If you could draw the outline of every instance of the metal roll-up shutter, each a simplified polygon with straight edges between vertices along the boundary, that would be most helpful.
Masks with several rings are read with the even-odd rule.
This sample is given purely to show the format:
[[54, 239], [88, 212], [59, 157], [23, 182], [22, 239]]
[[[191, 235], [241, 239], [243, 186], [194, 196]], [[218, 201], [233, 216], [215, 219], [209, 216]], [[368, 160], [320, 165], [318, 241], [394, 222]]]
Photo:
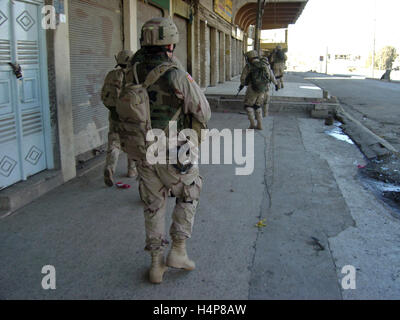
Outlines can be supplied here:
[[69, 0], [69, 20], [72, 97], [74, 133], [75, 137], [75, 156], [81, 155], [107, 143], [108, 123], [108, 111], [101, 102], [100, 93], [106, 74], [115, 67], [116, 63], [114, 57], [123, 47], [123, 27], [122, 0]]
[[179, 33], [179, 43], [178, 43], [174, 53], [186, 70], [187, 70], [187, 50], [188, 46], [187, 39], [187, 23], [186, 19], [183, 18], [176, 15], [174, 15], [173, 19], [178, 29]]

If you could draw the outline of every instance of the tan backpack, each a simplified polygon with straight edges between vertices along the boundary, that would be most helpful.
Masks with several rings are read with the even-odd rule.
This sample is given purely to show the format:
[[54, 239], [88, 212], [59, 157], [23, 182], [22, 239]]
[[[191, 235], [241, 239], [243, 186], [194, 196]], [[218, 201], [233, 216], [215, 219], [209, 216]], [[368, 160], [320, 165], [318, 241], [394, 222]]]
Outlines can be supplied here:
[[104, 80], [104, 84], [101, 91], [101, 99], [103, 103], [108, 109], [116, 107], [118, 98], [119, 98], [121, 92], [124, 85], [124, 81], [125, 75], [124, 71], [119, 68], [109, 72]]
[[[150, 110], [150, 104], [147, 89], [169, 70], [178, 67], [174, 64], [170, 63], [163, 63], [152, 70], [147, 76], [144, 82], [140, 85], [136, 70], [138, 62], [133, 67], [133, 75], [127, 75], [127, 84], [125, 85], [117, 102], [116, 110], [122, 123], [120, 133], [121, 145], [124, 151], [128, 153], [131, 158], [135, 160], [145, 160], [147, 149], [150, 144], [146, 140], [147, 132], [152, 129], [151, 125]], [[177, 119], [180, 116], [181, 108], [171, 120]], [[136, 84], [130, 81], [133, 76]]]

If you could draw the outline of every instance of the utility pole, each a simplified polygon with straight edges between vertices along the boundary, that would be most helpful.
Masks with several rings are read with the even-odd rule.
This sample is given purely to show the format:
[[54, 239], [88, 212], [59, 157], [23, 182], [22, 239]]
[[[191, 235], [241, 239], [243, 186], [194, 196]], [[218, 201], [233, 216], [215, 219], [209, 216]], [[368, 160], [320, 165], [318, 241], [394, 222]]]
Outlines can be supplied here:
[[374, 78], [375, 59], [376, 41], [376, 0], [374, 2], [375, 6], [374, 11], [374, 22], [373, 39], [373, 45], [372, 62], [372, 78]]
[[326, 56], [325, 60], [326, 58], [325, 64], [326, 62], [326, 66], [325, 73], [328, 74], [328, 55], [329, 57], [328, 50], [328, 45], [326, 48]]
[[265, 1], [267, 0], [258, 0], [257, 17], [256, 23], [255, 38], [255, 44], [254, 48], [259, 54], [260, 52], [260, 38], [262, 26], [262, 19], [264, 11]]

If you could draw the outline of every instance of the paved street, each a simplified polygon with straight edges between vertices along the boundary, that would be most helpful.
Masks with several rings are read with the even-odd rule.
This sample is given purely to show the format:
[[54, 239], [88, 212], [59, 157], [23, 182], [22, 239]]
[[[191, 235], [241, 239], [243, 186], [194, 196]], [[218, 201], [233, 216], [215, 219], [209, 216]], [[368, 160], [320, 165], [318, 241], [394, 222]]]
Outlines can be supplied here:
[[356, 118], [377, 135], [382, 137], [394, 146], [398, 150], [400, 150], [400, 82], [388, 82], [348, 76], [336, 76], [308, 73], [300, 74], [307, 80], [328, 91], [339, 99], [341, 104], [347, 111], [352, 113]]
[[[265, 129], [255, 134], [255, 160], [254, 173], [250, 176], [235, 176], [235, 165], [202, 165], [201, 169], [205, 182], [192, 238], [188, 244], [190, 256], [196, 261], [197, 269], [192, 272], [169, 270], [162, 285], [150, 285], [147, 280], [147, 272], [150, 261], [149, 255], [144, 251], [144, 220], [135, 180], [124, 178], [127, 157], [122, 156], [118, 168], [119, 180], [132, 185], [132, 189], [124, 190], [104, 187], [102, 179], [102, 167], [98, 166], [84, 175], [56, 189], [10, 216], [0, 221], [0, 298], [5, 299], [313, 299], [398, 299], [400, 290], [400, 223], [391, 214], [391, 210], [373, 197], [370, 192], [364, 189], [357, 178], [357, 164], [364, 164], [364, 158], [355, 146], [326, 135], [323, 121], [301, 116], [275, 114], [265, 120]], [[247, 128], [248, 121], [245, 115], [214, 113], [210, 128]], [[57, 290], [44, 291], [41, 287], [42, 276], [41, 271], [44, 265], [52, 265], [57, 269]], [[342, 267], [352, 265], [357, 269], [355, 290], [342, 290]], [[254, 225], [263, 219], [266, 226], [258, 228]], [[168, 205], [171, 213], [173, 198]]]

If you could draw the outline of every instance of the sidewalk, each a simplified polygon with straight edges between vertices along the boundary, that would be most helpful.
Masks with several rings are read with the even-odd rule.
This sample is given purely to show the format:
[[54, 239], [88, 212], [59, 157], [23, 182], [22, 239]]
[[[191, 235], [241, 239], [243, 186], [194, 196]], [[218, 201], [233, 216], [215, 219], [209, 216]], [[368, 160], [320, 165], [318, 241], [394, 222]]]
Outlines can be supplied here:
[[[313, 84], [306, 81], [301, 77], [289, 74], [285, 74], [284, 79], [284, 88], [276, 92], [273, 84], [270, 91], [272, 97], [280, 97], [303, 98], [314, 98], [318, 99], [323, 97], [323, 93], [321, 89]], [[214, 87], [208, 87], [205, 92], [206, 95], [236, 95], [238, 89], [240, 84], [240, 76], [236, 76], [231, 80]], [[244, 89], [239, 93], [240, 97], [245, 95], [246, 89]]]
[[[400, 290], [400, 262], [398, 246], [399, 221], [391, 215], [391, 209], [376, 200], [357, 178], [357, 165], [365, 164], [364, 158], [355, 145], [334, 139], [324, 132], [329, 128], [320, 120], [285, 113], [272, 115], [264, 120], [264, 131], [255, 131], [254, 150], [254, 173], [248, 176], [235, 176], [236, 165], [200, 165], [204, 183], [192, 239], [188, 241], [188, 251], [191, 258], [196, 261], [196, 270], [190, 272], [169, 269], [161, 285], [150, 285], [147, 280], [150, 257], [144, 250], [144, 219], [136, 180], [126, 178], [126, 155], [121, 154], [116, 179], [132, 185], [131, 189], [108, 188], [103, 184], [102, 165], [95, 166], [85, 174], [61, 186], [0, 221], [0, 299], [159, 299], [164, 300], [209, 299], [398, 299]], [[236, 113], [214, 113], [208, 127], [219, 129], [244, 129], [248, 127], [247, 116]], [[357, 290], [345, 290], [341, 289], [342, 267], [353, 264], [357, 270]], [[57, 289], [46, 291], [41, 288], [42, 269], [46, 265], [53, 265], [57, 272]], [[299, 96], [317, 91], [300, 88], [304, 82], [290, 81], [289, 76], [285, 90], [295, 90]], [[169, 199], [167, 227], [175, 199]], [[266, 227], [258, 228], [254, 225], [264, 219]], [[232, 87], [239, 87], [233, 80]]]

